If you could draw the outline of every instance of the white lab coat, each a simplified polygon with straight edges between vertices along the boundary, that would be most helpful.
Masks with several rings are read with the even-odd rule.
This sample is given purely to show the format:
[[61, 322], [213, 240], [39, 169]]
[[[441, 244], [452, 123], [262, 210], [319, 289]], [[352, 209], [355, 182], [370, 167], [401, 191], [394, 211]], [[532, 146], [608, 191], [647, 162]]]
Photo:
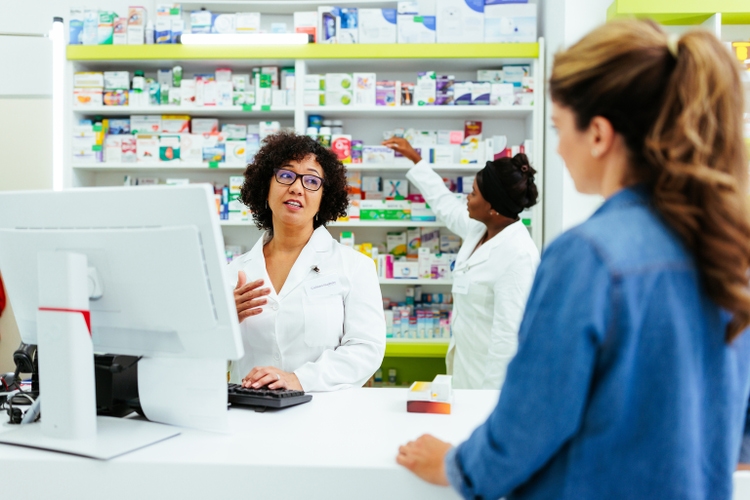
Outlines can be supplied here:
[[295, 373], [305, 391], [328, 391], [362, 386], [381, 365], [385, 349], [385, 324], [381, 293], [374, 262], [365, 256], [335, 241], [323, 226], [315, 231], [295, 262], [280, 292], [274, 290], [266, 269], [263, 247], [271, 238], [267, 232], [249, 252], [235, 259], [227, 268], [231, 283], [236, 284], [239, 270], [244, 270], [248, 283], [262, 278], [271, 291], [261, 313], [246, 319], [240, 324], [245, 356], [231, 364], [229, 380], [238, 384], [255, 366], [274, 366], [282, 370]]
[[420, 191], [441, 222], [464, 240], [456, 259], [453, 275], [453, 291], [452, 336], [446, 358], [447, 373], [453, 375], [453, 388], [498, 389], [504, 383], [507, 367], [517, 350], [519, 328], [526, 302], [540, 258], [539, 252], [525, 227], [520, 220], [508, 226], [478, 249], [473, 251], [487, 230], [484, 224], [470, 218], [465, 204], [460, 202], [445, 186], [440, 176], [423, 160], [408, 171], [407, 177]]

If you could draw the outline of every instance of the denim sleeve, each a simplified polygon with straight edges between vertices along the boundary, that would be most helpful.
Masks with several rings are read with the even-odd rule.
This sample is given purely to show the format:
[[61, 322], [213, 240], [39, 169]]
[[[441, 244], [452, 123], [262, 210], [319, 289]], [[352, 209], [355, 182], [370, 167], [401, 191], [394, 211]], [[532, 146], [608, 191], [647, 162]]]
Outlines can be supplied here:
[[743, 436], [741, 446], [739, 462], [745, 464], [750, 464], [750, 407], [749, 405], [746, 416]]
[[[519, 333], [519, 351], [508, 367], [507, 377], [497, 405], [486, 422], [452, 453], [452, 483], [464, 498], [500, 498], [527, 481], [551, 458], [576, 431], [580, 425], [595, 365], [597, 349], [603, 339], [608, 326], [611, 307], [611, 279], [605, 263], [592, 244], [573, 230], [558, 238], [543, 255], [528, 301]], [[460, 482], [454, 477], [457, 470], [460, 474]]]

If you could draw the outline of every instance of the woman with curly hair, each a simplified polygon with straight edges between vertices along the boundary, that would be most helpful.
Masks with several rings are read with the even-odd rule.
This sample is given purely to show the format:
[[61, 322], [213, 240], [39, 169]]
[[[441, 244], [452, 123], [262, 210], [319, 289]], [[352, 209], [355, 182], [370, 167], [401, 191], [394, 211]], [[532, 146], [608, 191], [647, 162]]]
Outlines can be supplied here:
[[607, 23], [555, 57], [550, 80], [552, 120], [559, 133], [559, 151], [579, 192], [601, 194], [606, 201], [588, 220], [557, 238], [544, 251], [521, 325], [519, 346], [494, 411], [469, 439], [455, 448], [428, 435], [400, 448], [397, 461], [428, 481], [452, 486], [466, 498], [549, 499], [731, 499], [732, 475], [737, 464], [750, 384], [750, 338], [745, 331], [750, 323], [750, 218], [747, 207], [747, 155], [742, 135], [743, 95], [738, 63], [715, 36], [699, 30], [671, 37], [653, 22], [630, 20]]
[[230, 279], [237, 282], [234, 294], [246, 356], [231, 364], [230, 381], [254, 388], [262, 387], [317, 391], [326, 391], [362, 386], [381, 365], [385, 348], [385, 325], [380, 288], [373, 260], [335, 241], [324, 226], [347, 212], [346, 170], [334, 153], [308, 137], [286, 131], [267, 137], [262, 147], [246, 170], [240, 200], [250, 208], [256, 226], [266, 232], [250, 251], [234, 260], [228, 267]]
[[522, 210], [536, 204], [538, 193], [534, 178], [535, 171], [524, 154], [489, 162], [477, 174], [466, 204], [460, 202], [445, 186], [442, 179], [403, 138], [392, 138], [383, 143], [413, 161], [416, 165], [408, 171], [407, 177], [419, 190], [442, 222], [464, 240], [457, 256], [453, 273], [453, 295], [452, 336], [446, 356], [447, 373], [453, 376], [453, 387], [465, 389], [498, 389], [503, 385], [507, 367], [517, 350], [519, 325], [539, 260], [539, 252], [519, 216]]

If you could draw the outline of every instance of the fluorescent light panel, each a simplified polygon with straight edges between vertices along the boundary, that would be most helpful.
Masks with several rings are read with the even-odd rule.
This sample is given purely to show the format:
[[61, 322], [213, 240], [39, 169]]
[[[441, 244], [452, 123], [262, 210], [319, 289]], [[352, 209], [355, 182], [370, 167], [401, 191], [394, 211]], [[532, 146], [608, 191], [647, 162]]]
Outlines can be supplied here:
[[184, 45], [239, 45], [248, 46], [261, 45], [265, 46], [272, 45], [304, 45], [308, 43], [308, 34], [304, 33], [254, 33], [250, 34], [183, 34], [180, 42]]

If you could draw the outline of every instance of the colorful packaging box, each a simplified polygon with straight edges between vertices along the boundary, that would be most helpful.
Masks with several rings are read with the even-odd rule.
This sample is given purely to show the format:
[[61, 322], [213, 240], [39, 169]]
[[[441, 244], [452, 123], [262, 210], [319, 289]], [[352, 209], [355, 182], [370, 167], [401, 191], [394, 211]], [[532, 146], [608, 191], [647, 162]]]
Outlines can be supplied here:
[[180, 161], [180, 137], [176, 135], [162, 135], [159, 139], [159, 160], [163, 162], [167, 162]]
[[417, 81], [415, 87], [415, 94], [414, 99], [417, 105], [421, 106], [426, 105], [434, 105], [436, 100], [436, 74], [434, 71], [418, 72]]

